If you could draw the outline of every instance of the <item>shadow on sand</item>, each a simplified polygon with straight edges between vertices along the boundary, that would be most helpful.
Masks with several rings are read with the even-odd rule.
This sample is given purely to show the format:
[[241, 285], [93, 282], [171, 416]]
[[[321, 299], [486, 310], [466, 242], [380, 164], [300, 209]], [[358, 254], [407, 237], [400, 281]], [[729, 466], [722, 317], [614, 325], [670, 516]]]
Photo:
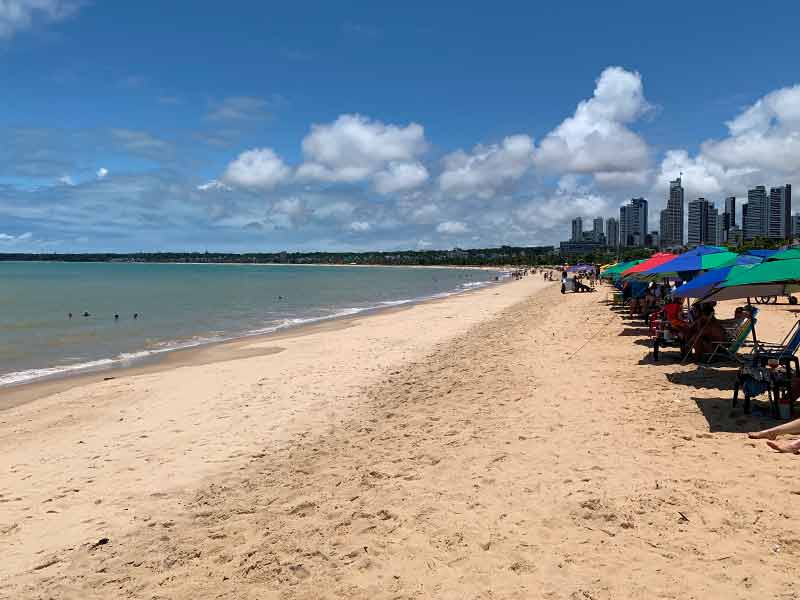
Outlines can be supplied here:
[[645, 327], [626, 327], [621, 330], [618, 336], [634, 336], [638, 337], [647, 336], [649, 333], [649, 328]]
[[693, 387], [699, 389], [712, 389], [732, 392], [734, 386], [735, 376], [735, 369], [719, 369], [707, 367], [699, 367], [692, 371], [685, 371], [665, 374], [667, 378], [671, 383]]
[[709, 432], [742, 433], [764, 429], [775, 425], [776, 421], [769, 416], [769, 408], [758, 403], [753, 404], [753, 414], [749, 415], [743, 414], [741, 400], [737, 407], [733, 408], [731, 404], [731, 397], [723, 398], [709, 398], [691, 397], [709, 424]]

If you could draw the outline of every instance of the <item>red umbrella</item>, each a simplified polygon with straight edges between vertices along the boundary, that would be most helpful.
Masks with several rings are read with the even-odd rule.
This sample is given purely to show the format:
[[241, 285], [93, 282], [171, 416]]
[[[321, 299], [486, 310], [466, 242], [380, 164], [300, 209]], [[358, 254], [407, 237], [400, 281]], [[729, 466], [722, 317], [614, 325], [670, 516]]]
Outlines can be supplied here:
[[622, 277], [636, 273], [647, 271], [650, 269], [657, 267], [675, 258], [678, 255], [671, 253], [656, 253], [646, 260], [628, 269], [621, 274]]

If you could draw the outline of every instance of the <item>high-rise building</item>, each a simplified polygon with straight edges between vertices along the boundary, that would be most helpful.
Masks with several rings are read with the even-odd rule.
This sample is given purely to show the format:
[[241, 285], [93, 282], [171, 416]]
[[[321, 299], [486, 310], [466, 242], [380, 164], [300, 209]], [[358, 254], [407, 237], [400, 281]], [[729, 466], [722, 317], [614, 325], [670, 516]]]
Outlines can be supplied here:
[[736, 204], [736, 199], [733, 195], [725, 199], [724, 210], [722, 217], [722, 228], [721, 242], [727, 242], [731, 239], [730, 230], [736, 227], [736, 220], [735, 216]]
[[619, 247], [619, 224], [618, 220], [612, 217], [606, 220], [606, 228], [605, 232], [607, 245], [613, 248]]
[[604, 223], [602, 217], [598, 217], [593, 219], [593, 229], [592, 233], [593, 235], [593, 240], [597, 242], [604, 242]]
[[792, 225], [793, 229], [792, 236], [793, 238], [797, 238], [800, 234], [800, 213], [795, 213], [792, 218]]
[[791, 185], [787, 184], [776, 188], [771, 188], [768, 203], [768, 236], [773, 239], [785, 239], [791, 237]]
[[743, 203], [742, 208], [742, 214], [741, 223], [738, 228], [741, 231], [743, 240], [746, 239], [744, 235], [744, 225], [748, 220], [748, 203]]
[[620, 246], [643, 246], [646, 240], [648, 228], [648, 204], [646, 199], [642, 198], [632, 198], [628, 205], [620, 207], [619, 238], [619, 242]]
[[743, 219], [744, 240], [751, 240], [760, 237], [768, 237], [769, 233], [769, 205], [765, 187], [763, 186], [758, 186], [748, 191], [747, 217]]
[[703, 198], [699, 198], [688, 203], [688, 246], [695, 246], [707, 244], [710, 245], [716, 245], [720, 243], [721, 231], [721, 227], [722, 223], [717, 210], [712, 203]]
[[715, 208], [713, 203], [710, 203], [708, 213], [708, 223], [705, 243], [709, 245], [718, 245], [722, 243], [722, 228], [723, 222], [722, 215], [720, 215], [717, 208]]
[[666, 207], [661, 213], [660, 224], [660, 241], [662, 247], [678, 247], [683, 245], [684, 234], [684, 189], [682, 186], [682, 178], [678, 177], [676, 180], [670, 181], [669, 188], [669, 194]]
[[577, 217], [572, 219], [572, 228], [571, 241], [578, 242], [582, 241], [583, 236], [583, 232], [582, 217]]

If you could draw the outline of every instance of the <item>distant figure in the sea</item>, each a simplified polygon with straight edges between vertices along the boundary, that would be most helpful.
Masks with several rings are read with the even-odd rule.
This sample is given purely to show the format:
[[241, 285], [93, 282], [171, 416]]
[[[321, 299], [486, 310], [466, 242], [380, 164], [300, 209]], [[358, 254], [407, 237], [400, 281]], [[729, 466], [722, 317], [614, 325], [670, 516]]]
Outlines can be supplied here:
[[133, 315], [133, 319], [135, 320], [138, 319], [138, 313], [134, 313]]
[[71, 319], [73, 318], [73, 315], [70, 311], [68, 314], [68, 318]]
[[118, 321], [119, 319], [119, 314], [115, 314], [114, 317], [115, 321]]
[[89, 312], [87, 311], [86, 310], [83, 314], [83, 317], [87, 317], [91, 316]]
[[[751, 439], [762, 439], [767, 440], [767, 445], [771, 448], [779, 452], [796, 454], [800, 453], [800, 439], [796, 439], [787, 441], [777, 441], [777, 438], [782, 435], [800, 434], [800, 419], [796, 419], [789, 422], [761, 431], [749, 433], [748, 436]], [[793, 385], [792, 394], [797, 393]]]

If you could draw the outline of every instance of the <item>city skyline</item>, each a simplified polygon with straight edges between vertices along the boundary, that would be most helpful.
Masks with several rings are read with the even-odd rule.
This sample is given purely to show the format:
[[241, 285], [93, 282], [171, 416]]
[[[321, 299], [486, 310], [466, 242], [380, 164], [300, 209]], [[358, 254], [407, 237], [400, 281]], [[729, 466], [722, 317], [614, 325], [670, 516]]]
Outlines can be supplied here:
[[[800, 85], [793, 65], [796, 6], [738, 8], [719, 2], [671, 4], [670, 11], [690, 10], [693, 17], [679, 32], [657, 7], [566, 2], [553, 5], [510, 2], [501, 9], [472, 1], [457, 10], [431, 3], [272, 6], [246, 1], [224, 9], [211, 2], [105, 3], [70, 0], [17, 0], [0, 4], [0, 64], [5, 80], [0, 126], [0, 252], [382, 250], [556, 244], [566, 237], [571, 218], [618, 217], [621, 199], [647, 198], [651, 230], [658, 229], [669, 183], [682, 176], [686, 201], [702, 196], [720, 205], [729, 195], [743, 199], [755, 185], [777, 186], [800, 179]], [[729, 44], [729, 35], [744, 23], [772, 33], [747, 49]], [[571, 52], [556, 52], [568, 30]]]
[[[668, 250], [705, 244], [716, 245], [727, 243], [736, 244], [758, 238], [777, 240], [791, 240], [800, 233], [800, 212], [792, 213], [792, 185], [788, 183], [767, 189], [765, 185], [758, 185], [747, 191], [747, 202], [740, 203], [740, 216], [737, 216], [737, 196], [726, 196], [718, 207], [715, 201], [700, 197], [689, 200], [684, 211], [684, 194], [682, 175], [669, 183], [668, 198], [665, 208], [660, 211], [659, 229], [651, 230], [648, 212], [648, 200], [642, 197], [634, 197], [619, 207], [619, 220], [611, 216], [605, 219], [605, 233], [603, 242], [609, 247], [624, 246], [645, 246]], [[570, 242], [589, 242], [598, 245], [600, 240], [582, 228], [583, 216], [573, 217]], [[593, 233], [598, 231], [598, 222], [603, 222], [603, 217], [593, 217]], [[682, 233], [684, 229], [688, 232], [684, 241]], [[678, 214], [682, 217], [685, 213], [687, 217], [677, 220]], [[576, 247], [568, 250], [572, 252], [578, 251]]]

